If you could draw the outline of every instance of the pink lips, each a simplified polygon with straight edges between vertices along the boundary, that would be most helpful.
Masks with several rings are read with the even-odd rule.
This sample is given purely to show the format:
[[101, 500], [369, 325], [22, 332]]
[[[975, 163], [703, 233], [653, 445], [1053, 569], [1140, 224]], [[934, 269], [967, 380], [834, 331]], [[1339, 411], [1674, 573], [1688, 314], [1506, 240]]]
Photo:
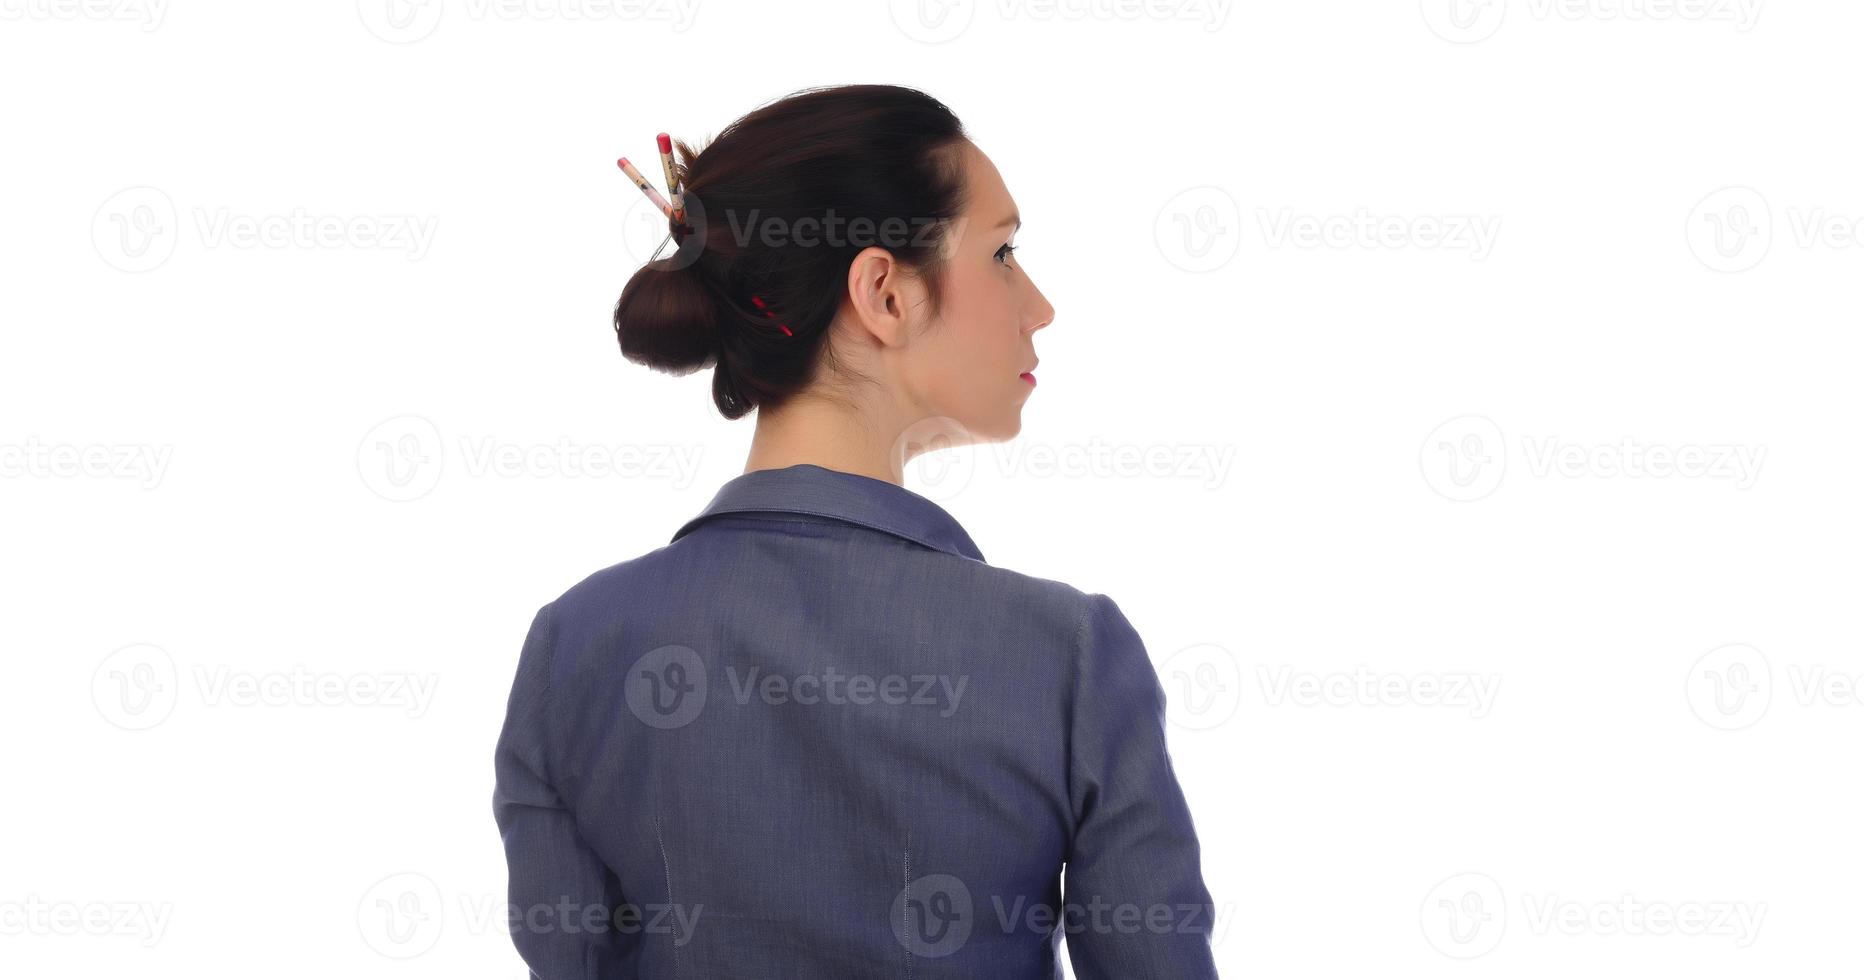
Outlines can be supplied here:
[[1019, 376], [1033, 386], [1037, 383], [1034, 375], [1030, 372], [1025, 372]]

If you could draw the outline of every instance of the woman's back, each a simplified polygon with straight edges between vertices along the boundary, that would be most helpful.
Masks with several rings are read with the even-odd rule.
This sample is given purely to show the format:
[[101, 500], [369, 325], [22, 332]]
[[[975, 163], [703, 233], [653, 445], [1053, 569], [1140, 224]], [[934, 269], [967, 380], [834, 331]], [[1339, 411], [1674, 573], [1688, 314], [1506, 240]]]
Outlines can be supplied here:
[[1139, 638], [1109, 598], [990, 566], [958, 523], [932, 501], [885, 481], [804, 464], [736, 476], [666, 547], [592, 575], [540, 610], [525, 644], [498, 748], [495, 809], [510, 864], [514, 939], [539, 977], [1058, 978], [1055, 950], [1065, 932], [1079, 978], [1214, 977], [1208, 945], [1213, 910], [1199, 873], [1196, 837], [1165, 751], [1162, 691]]

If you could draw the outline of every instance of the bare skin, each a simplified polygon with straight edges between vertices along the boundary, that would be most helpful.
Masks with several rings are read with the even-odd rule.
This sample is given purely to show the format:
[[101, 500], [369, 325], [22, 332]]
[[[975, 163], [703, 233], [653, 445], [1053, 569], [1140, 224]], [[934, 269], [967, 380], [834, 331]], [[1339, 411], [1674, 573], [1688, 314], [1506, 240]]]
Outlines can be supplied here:
[[994, 164], [968, 140], [960, 145], [971, 200], [951, 231], [942, 315], [935, 321], [925, 315], [928, 290], [886, 248], [868, 247], [853, 259], [840, 312], [831, 327], [829, 342], [841, 364], [874, 380], [874, 384], [839, 384], [825, 358], [810, 386], [777, 410], [759, 409], [745, 472], [806, 463], [901, 484], [905, 465], [917, 455], [952, 445], [1006, 441], [1020, 432], [1022, 406], [1035, 386], [1024, 374], [1037, 365], [1032, 335], [1052, 322], [1054, 309], [1004, 246], [1013, 245], [1018, 209]]

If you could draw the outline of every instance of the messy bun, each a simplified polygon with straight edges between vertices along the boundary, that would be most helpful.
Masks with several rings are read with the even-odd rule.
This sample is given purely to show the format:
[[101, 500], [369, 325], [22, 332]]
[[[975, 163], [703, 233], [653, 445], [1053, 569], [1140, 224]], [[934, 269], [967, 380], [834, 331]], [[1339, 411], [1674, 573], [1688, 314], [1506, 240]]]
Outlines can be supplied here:
[[964, 211], [965, 187], [956, 146], [967, 137], [959, 120], [946, 106], [919, 90], [893, 85], [856, 85], [804, 90], [754, 110], [731, 124], [699, 152], [677, 139], [675, 172], [684, 185], [687, 228], [677, 229], [675, 254], [645, 264], [626, 282], [614, 311], [614, 328], [626, 359], [675, 376], [713, 367], [713, 400], [725, 418], [736, 419], [761, 406], [777, 406], [808, 383], [846, 289], [847, 272], [854, 257], [866, 247], [883, 246], [928, 285], [932, 315], [937, 314], [948, 225]]

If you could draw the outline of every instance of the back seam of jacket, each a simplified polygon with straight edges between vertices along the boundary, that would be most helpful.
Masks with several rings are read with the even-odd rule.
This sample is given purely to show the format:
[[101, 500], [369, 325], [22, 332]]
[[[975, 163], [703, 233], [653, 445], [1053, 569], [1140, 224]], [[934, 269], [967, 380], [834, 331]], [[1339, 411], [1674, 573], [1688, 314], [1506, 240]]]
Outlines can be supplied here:
[[[676, 925], [682, 917], [678, 914], [678, 908], [674, 895], [670, 865], [667, 856], [657, 803], [654, 821], [657, 844], [662, 862], [668, 903], [667, 913], [672, 915]], [[673, 931], [673, 958], [675, 977], [683, 975], [679, 949], [682, 939], [677, 926]]]
[[[902, 913], [901, 927], [903, 936], [910, 938], [913, 934], [911, 930], [911, 896], [910, 847], [902, 849], [903, 870]], [[916, 954], [909, 941], [903, 944], [906, 950], [904, 980], [911, 980], [913, 959]]]

